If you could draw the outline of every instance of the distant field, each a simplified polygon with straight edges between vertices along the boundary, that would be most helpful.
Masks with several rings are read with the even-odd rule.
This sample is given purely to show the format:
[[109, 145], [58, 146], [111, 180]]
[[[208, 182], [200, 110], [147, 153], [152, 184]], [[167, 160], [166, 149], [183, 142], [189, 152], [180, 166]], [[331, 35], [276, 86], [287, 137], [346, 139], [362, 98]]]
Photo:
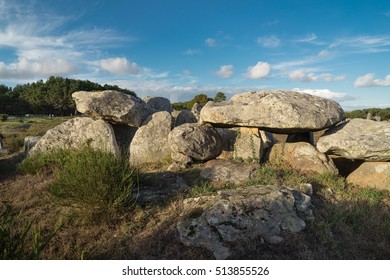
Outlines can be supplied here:
[[2, 134], [4, 138], [3, 141], [4, 148], [7, 149], [8, 153], [13, 153], [19, 151], [23, 146], [23, 141], [26, 136], [40, 136], [44, 135], [47, 130], [52, 128], [68, 120], [73, 117], [36, 117], [28, 118], [23, 117], [4, 121], [0, 121], [0, 134]]

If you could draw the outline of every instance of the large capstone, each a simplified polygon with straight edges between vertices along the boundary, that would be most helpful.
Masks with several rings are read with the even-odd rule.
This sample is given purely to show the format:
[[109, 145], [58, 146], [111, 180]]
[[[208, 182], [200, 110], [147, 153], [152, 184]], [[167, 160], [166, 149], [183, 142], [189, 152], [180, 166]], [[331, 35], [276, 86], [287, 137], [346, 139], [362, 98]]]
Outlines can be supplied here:
[[233, 96], [230, 101], [220, 102], [215, 102], [209, 101], [203, 108], [200, 114], [200, 123], [209, 123], [215, 126], [226, 127], [242, 126], [245, 127], [256, 127], [268, 131], [278, 133], [295, 133], [309, 131], [318, 131], [332, 126], [345, 119], [343, 110], [339, 104], [332, 100], [319, 97], [308, 94], [290, 91], [276, 90], [270, 90], [259, 92], [245, 92]]
[[105, 91], [98, 91], [94, 92], [80, 91], [73, 93], [72, 96], [76, 104], [77, 110], [82, 113], [97, 119], [102, 119], [112, 123], [125, 124], [130, 126], [139, 127], [146, 118], [153, 113], [157, 111], [149, 106], [141, 99], [121, 92], [110, 90]]

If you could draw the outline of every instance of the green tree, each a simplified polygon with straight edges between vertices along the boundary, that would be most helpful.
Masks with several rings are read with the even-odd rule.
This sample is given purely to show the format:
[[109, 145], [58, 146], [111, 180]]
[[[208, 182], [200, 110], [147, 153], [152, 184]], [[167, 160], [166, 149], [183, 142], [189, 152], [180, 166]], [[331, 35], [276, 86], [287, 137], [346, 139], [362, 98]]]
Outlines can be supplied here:
[[223, 92], [219, 92], [215, 94], [214, 100], [215, 102], [219, 102], [226, 101], [226, 96]]

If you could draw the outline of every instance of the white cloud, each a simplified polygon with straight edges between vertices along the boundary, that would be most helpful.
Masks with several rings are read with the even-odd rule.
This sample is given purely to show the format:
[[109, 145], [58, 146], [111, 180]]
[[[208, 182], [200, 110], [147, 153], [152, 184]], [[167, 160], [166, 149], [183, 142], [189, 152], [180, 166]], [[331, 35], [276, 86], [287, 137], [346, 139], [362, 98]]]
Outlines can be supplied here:
[[205, 44], [210, 47], [214, 47], [217, 46], [217, 43], [215, 39], [211, 38], [207, 38], [205, 41]]
[[218, 77], [223, 78], [229, 78], [234, 75], [234, 69], [233, 65], [222, 65], [219, 70], [215, 73]]
[[128, 61], [126, 58], [115, 57], [117, 58], [112, 58], [100, 60], [99, 63], [100, 67], [105, 70], [111, 73], [120, 75], [137, 74], [141, 73], [143, 69], [139, 67], [136, 63]]
[[271, 35], [273, 36], [265, 36], [257, 38], [256, 42], [260, 45], [266, 48], [274, 48], [278, 47], [281, 43], [281, 41], [277, 36]]
[[376, 36], [359, 36], [346, 38], [342, 38], [335, 40], [331, 45], [330, 43], [329, 48], [335, 48], [337, 47], [346, 48], [355, 53], [372, 53], [385, 52], [390, 51], [390, 35], [378, 35]]
[[183, 54], [191, 56], [203, 54], [201, 53], [203, 52], [197, 49], [187, 49]]
[[271, 70], [271, 67], [269, 63], [260, 61], [254, 66], [249, 67], [246, 76], [251, 79], [258, 79], [263, 78], [268, 76]]
[[287, 68], [299, 66], [315, 64], [321, 62], [322, 62], [328, 59], [332, 56], [331, 52], [327, 50], [323, 50], [312, 56], [303, 57], [300, 59], [282, 62], [281, 62], [277, 64], [273, 65], [273, 69], [282, 70], [286, 70]]
[[308, 33], [305, 37], [298, 39], [294, 40], [294, 42], [299, 43], [310, 43], [314, 41], [318, 38], [316, 34], [312, 33], [309, 34]]
[[380, 79], [375, 79], [375, 74], [373, 73], [368, 73], [364, 75], [357, 78], [354, 83], [355, 87], [377, 87], [390, 86], [390, 75], [387, 75], [384, 80]]
[[19, 58], [18, 62], [6, 65], [5, 63], [0, 61], [0, 76], [4, 79], [8, 79], [12, 80], [19, 79], [27, 79], [47, 77], [53, 75], [53, 76], [60, 75], [65, 75], [74, 73], [78, 69], [75, 65], [68, 61], [63, 59], [48, 59], [46, 58], [38, 60], [30, 60], [26, 58]]
[[356, 100], [356, 98], [345, 93], [338, 92], [334, 92], [328, 89], [306, 89], [294, 88], [291, 90], [298, 92], [305, 93], [317, 96], [334, 100], [338, 102]]
[[347, 76], [343, 75], [335, 75], [328, 73], [315, 74], [308, 69], [302, 68], [294, 70], [290, 73], [289, 74], [289, 78], [292, 80], [306, 82], [312, 82], [321, 80], [329, 82], [334, 81], [345, 80]]

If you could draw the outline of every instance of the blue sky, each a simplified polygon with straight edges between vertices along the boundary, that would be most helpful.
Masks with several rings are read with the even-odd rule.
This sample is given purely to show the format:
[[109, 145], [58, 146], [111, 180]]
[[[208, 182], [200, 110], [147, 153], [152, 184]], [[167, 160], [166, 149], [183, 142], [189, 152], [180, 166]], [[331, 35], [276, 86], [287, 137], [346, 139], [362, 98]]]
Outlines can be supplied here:
[[59, 1], [38, 0], [34, 1], [0, 0], [0, 83], [10, 86], [47, 78], [51, 75], [90, 80], [95, 82], [114, 84], [133, 90], [140, 96], [165, 96], [173, 102], [188, 100], [197, 94], [204, 93], [212, 97], [219, 91], [225, 92], [228, 97], [238, 92], [268, 89], [292, 89], [334, 99], [347, 110], [368, 107], [390, 107], [390, 1], [386, 0], [329, 0], [325, 1], [285, 0], [199, 0], [195, 1], [175, 0], [126, 0], [116, 1], [76, 0]]

